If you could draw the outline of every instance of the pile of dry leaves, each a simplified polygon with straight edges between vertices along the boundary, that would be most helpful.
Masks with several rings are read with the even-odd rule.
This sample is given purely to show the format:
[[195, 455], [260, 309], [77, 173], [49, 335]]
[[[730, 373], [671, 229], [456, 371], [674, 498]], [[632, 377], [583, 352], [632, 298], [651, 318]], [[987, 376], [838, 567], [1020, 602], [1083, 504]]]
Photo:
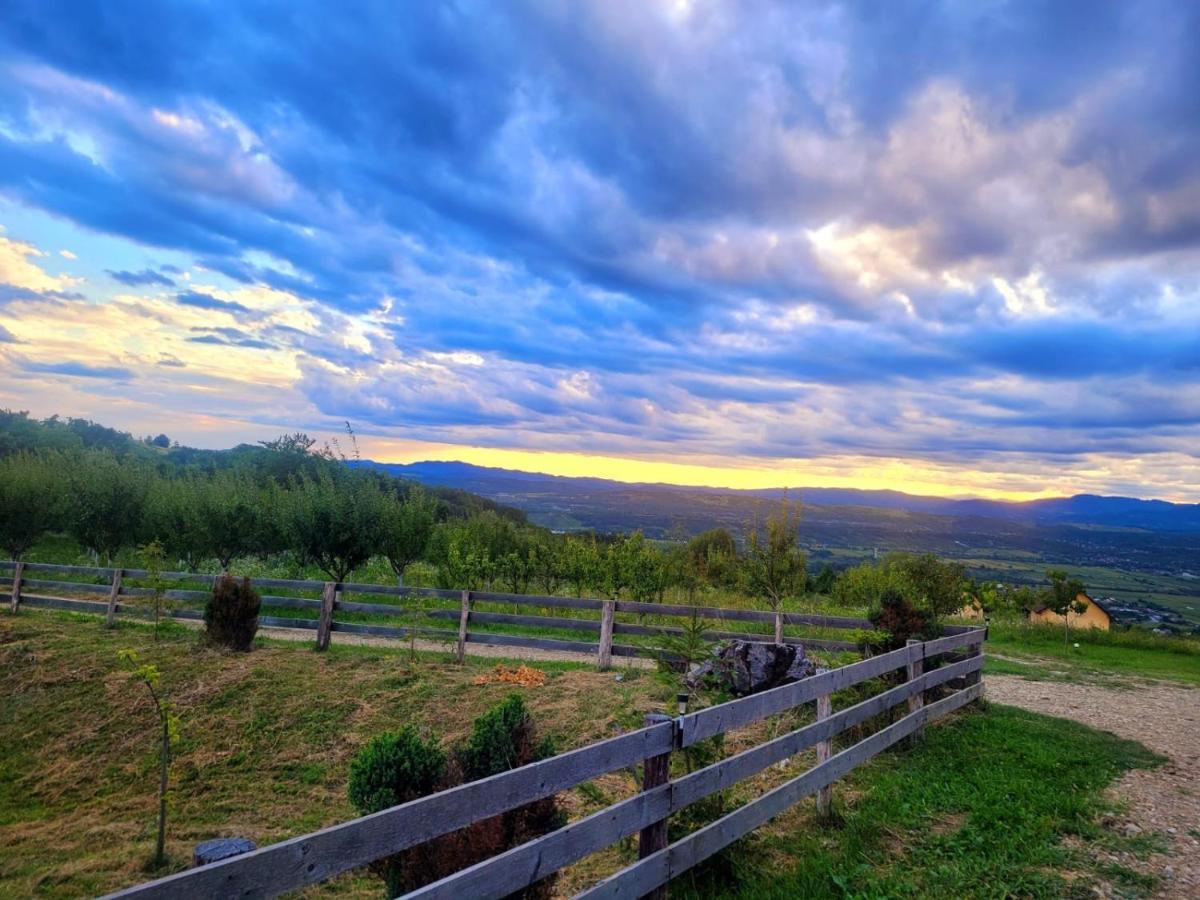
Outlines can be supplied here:
[[524, 665], [515, 668], [511, 668], [503, 664], [497, 664], [492, 672], [484, 675], [477, 676], [472, 682], [476, 685], [482, 685], [496, 683], [516, 684], [525, 687], [539, 687], [545, 684], [546, 676], [543, 671]]

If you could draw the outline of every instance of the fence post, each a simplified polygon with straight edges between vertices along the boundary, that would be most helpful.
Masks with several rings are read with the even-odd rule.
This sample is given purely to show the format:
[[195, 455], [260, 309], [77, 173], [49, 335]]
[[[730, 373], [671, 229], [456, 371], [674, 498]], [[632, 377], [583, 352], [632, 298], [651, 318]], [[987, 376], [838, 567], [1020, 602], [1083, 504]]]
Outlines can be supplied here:
[[780, 644], [784, 643], [783, 628], [783, 613], [777, 610], [774, 614], [774, 644]]
[[[638, 855], [640, 860], [668, 846], [667, 819], [662, 819], [647, 826], [639, 831], [638, 846]], [[645, 792], [667, 783], [670, 777], [670, 750], [666, 753], [644, 759], [643, 768], [642, 791]], [[644, 726], [649, 726], [672, 721], [671, 717], [664, 714], [651, 713], [644, 717]], [[644, 896], [643, 900], [666, 900], [667, 894], [666, 885], [661, 885]]]
[[10, 594], [11, 600], [11, 613], [17, 613], [20, 605], [20, 591], [23, 575], [24, 561], [17, 561], [13, 573], [11, 590]]
[[[965, 687], [970, 687], [979, 683], [981, 676], [981, 669], [967, 674], [964, 678]], [[968, 645], [967, 654], [967, 658], [972, 658], [980, 656], [982, 652], [982, 640], [978, 643]]]
[[[918, 639], [907, 639], [906, 646], [911, 651], [913, 647], [921, 647], [922, 651], [920, 656], [915, 659], [911, 659], [907, 665], [907, 680], [911, 682], [921, 677], [924, 671], [924, 659], [923, 642]], [[907, 705], [909, 714], [917, 712], [924, 706], [924, 691], [918, 691], [908, 698]], [[911, 736], [913, 744], [923, 737], [923, 728], [918, 728]]]
[[119, 568], [114, 568], [106, 612], [105, 628], [112, 628], [115, 623], [116, 608], [119, 602], [123, 573], [123, 569]]
[[615, 599], [604, 600], [602, 607], [601, 626], [598, 653], [598, 668], [602, 671], [608, 671], [611, 667], [614, 621], [615, 611]]
[[329, 646], [331, 641], [332, 621], [337, 592], [337, 584], [333, 582], [326, 582], [322, 594], [320, 611], [318, 621], [316, 644], [316, 651], [325, 651]]
[[[819, 818], [826, 820], [832, 818], [832, 783], [818, 790], [816, 801], [817, 813]], [[818, 722], [827, 719], [832, 715], [832, 708], [831, 695], [827, 693], [817, 696], [816, 701], [816, 716]], [[832, 738], [817, 742], [816, 749], [817, 761], [818, 765], [827, 761], [832, 755]]]
[[456, 657], [457, 663], [461, 665], [465, 663], [465, 646], [467, 638], [468, 622], [470, 613], [471, 595], [470, 590], [462, 590], [461, 597], [460, 616], [457, 642]]

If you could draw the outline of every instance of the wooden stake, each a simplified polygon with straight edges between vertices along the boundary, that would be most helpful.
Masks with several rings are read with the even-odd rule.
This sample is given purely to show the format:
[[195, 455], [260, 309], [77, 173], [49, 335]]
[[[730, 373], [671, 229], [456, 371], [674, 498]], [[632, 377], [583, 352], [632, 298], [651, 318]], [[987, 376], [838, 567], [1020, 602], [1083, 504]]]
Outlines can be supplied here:
[[[910, 682], [921, 677], [924, 670], [924, 655], [908, 663], [907, 668], [907, 678]], [[924, 692], [918, 691], [908, 698], [907, 705], [909, 714], [919, 711], [924, 705]], [[906, 647], [923, 646], [923, 642], [918, 639], [910, 639], [906, 641]], [[918, 728], [911, 737], [913, 742], [919, 741], [923, 736], [923, 728]]]
[[337, 584], [333, 582], [324, 583], [319, 616], [316, 643], [316, 651], [326, 651], [331, 643], [332, 621], [337, 595]]
[[23, 576], [24, 561], [17, 561], [13, 572], [11, 592], [11, 612], [15, 614], [19, 611], [21, 584]]
[[107, 628], [112, 628], [115, 623], [115, 619], [116, 611], [119, 601], [123, 573], [123, 569], [117, 568], [113, 570], [113, 574], [109, 597], [106, 612], [106, 619], [105, 624]]
[[608, 671], [611, 667], [614, 619], [615, 615], [615, 600], [603, 600], [600, 637], [598, 652], [598, 666], [601, 671]]
[[470, 614], [471, 594], [470, 590], [463, 590], [461, 596], [460, 615], [456, 656], [458, 664], [462, 665], [465, 661], [465, 646], [467, 638], [468, 624]]
[[776, 611], [774, 614], [774, 642], [777, 644], [784, 644], [783, 625], [783, 616], [782, 612]]
[[[638, 841], [638, 854], [640, 860], [668, 846], [667, 826], [669, 822], [665, 818], [640, 829]], [[647, 758], [643, 762], [642, 792], [648, 791], [667, 783], [670, 777], [670, 752]], [[644, 726], [649, 726], [671, 721], [671, 716], [653, 713], [645, 715]], [[667, 894], [666, 886], [662, 885], [645, 894], [643, 900], [666, 900]]]
[[[832, 784], [818, 790], [816, 803], [818, 816], [823, 819], [829, 819], [832, 812]], [[831, 694], [821, 694], [816, 699], [816, 716], [818, 721], [829, 718], [832, 714]], [[825, 740], [817, 743], [816, 748], [817, 764], [825, 763], [832, 756], [832, 740]]]

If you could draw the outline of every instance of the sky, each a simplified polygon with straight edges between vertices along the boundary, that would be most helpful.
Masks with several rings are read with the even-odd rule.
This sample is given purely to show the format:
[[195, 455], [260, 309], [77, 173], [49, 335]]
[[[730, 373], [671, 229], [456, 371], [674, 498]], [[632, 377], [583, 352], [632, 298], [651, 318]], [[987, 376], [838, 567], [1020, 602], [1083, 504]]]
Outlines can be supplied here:
[[554, 473], [731, 486], [844, 486], [1019, 499], [1089, 491], [1200, 502], [1200, 4], [1160, 2], [785, 3], [624, 0], [448, 3], [176, 2], [4, 0], [0, 17], [0, 407], [87, 417], [118, 428], [214, 448], [300, 430], [324, 437], [352, 424], [364, 455], [384, 460], [453, 459]]

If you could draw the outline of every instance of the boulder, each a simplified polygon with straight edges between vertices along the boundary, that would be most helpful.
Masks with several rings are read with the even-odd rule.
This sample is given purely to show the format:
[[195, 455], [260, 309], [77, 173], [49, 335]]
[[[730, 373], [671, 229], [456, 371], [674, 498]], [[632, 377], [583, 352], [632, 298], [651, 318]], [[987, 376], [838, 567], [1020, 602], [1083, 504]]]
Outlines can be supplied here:
[[803, 647], [796, 645], [767, 643], [735, 640], [717, 648], [712, 659], [691, 668], [685, 679], [689, 686], [695, 687], [707, 680], [714, 680], [736, 696], [745, 696], [797, 681], [815, 674], [816, 666], [805, 654]]
[[256, 849], [256, 844], [251, 840], [241, 837], [231, 837], [214, 839], [200, 843], [195, 848], [193, 854], [193, 866], [200, 866], [245, 853]]

